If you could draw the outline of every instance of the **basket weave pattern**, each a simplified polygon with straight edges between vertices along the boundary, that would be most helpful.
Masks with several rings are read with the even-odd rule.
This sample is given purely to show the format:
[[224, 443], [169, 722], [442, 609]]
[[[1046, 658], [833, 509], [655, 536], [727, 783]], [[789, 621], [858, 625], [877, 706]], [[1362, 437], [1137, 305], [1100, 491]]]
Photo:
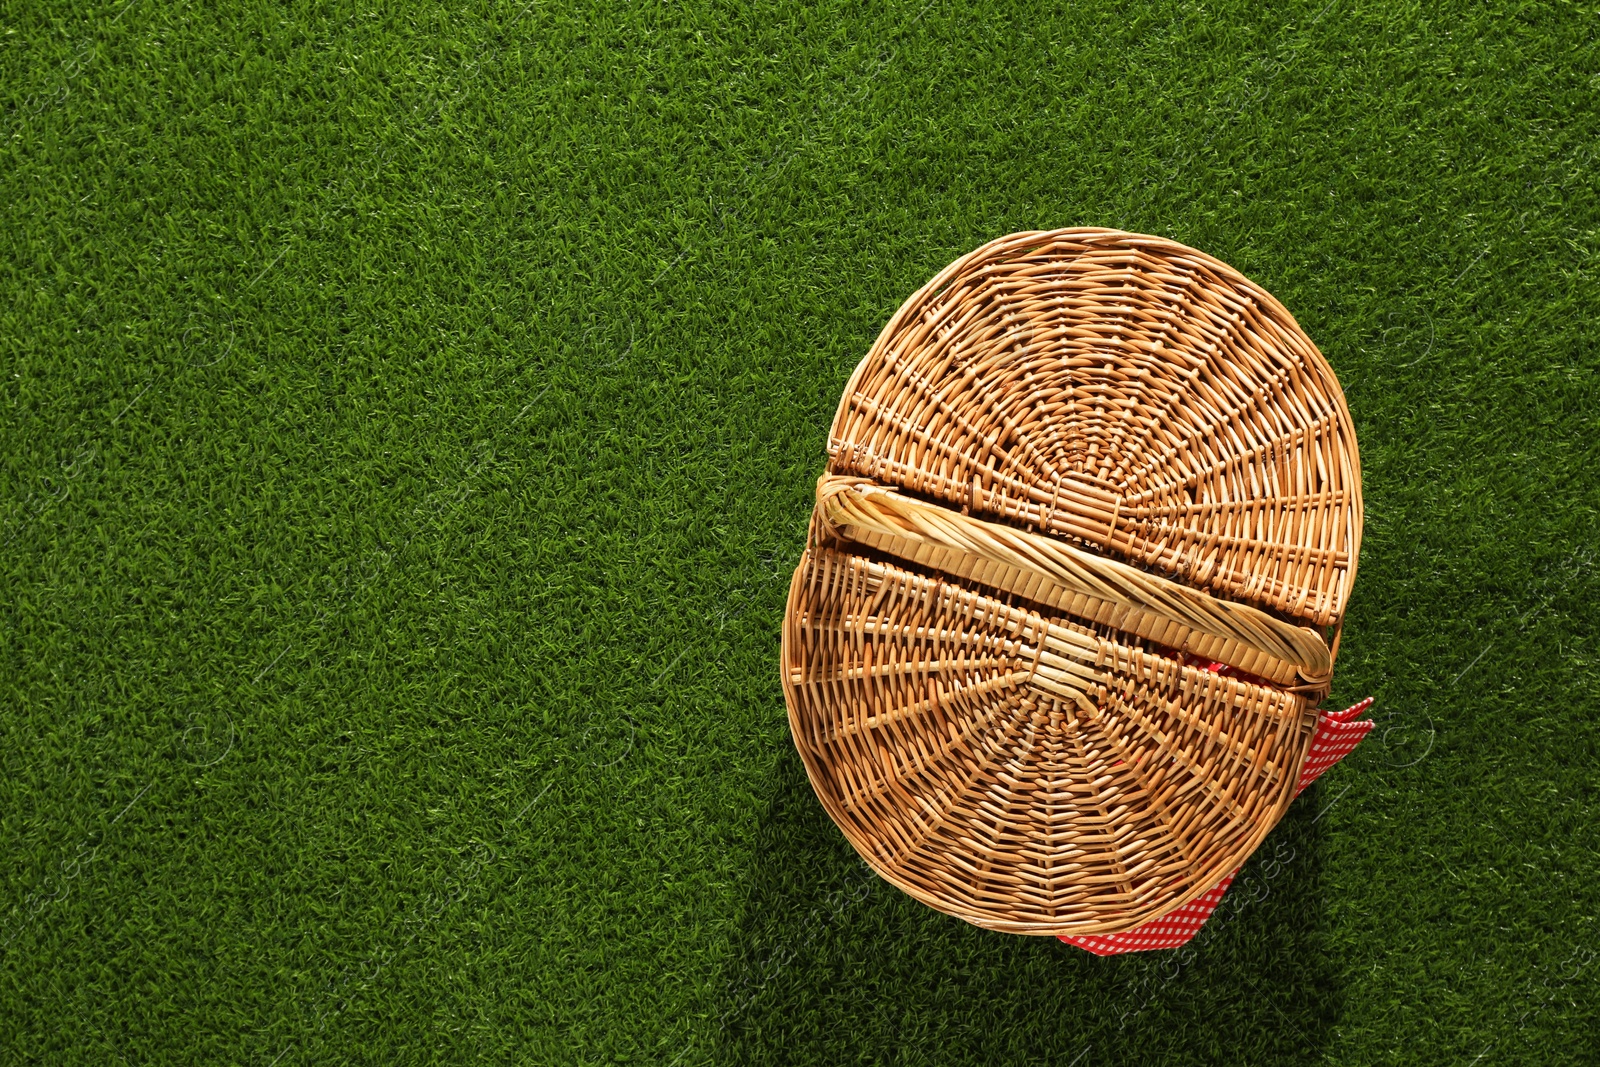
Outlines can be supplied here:
[[[1360, 477], [1352, 425], [1336, 380], [1315, 347], [1276, 300], [1218, 261], [1165, 240], [1099, 229], [1012, 235], [958, 260], [903, 305], [850, 379], [834, 422], [807, 550], [792, 581], [784, 627], [783, 678], [793, 735], [819, 799], [853, 845], [881, 875], [925, 903], [985, 927], [1019, 933], [1084, 935], [1123, 931], [1198, 898], [1246, 859], [1290, 803], [1332, 668], [1361, 537]], [[1242, 679], [1196, 668], [1197, 658], [1229, 664]]]

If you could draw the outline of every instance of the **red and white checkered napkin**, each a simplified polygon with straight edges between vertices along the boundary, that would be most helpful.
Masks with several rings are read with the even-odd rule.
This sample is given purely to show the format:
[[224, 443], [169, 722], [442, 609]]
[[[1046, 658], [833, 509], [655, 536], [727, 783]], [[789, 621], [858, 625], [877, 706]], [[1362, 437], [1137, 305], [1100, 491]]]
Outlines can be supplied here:
[[[1211, 916], [1236, 875], [1236, 870], [1197, 899], [1124, 933], [1086, 936], [1060, 936], [1059, 940], [1101, 956], [1148, 950], [1180, 947], [1193, 938]], [[1356, 720], [1374, 701], [1370, 697], [1341, 712], [1321, 712], [1297, 785], [1296, 795], [1352, 751], [1374, 726], [1371, 720]]]

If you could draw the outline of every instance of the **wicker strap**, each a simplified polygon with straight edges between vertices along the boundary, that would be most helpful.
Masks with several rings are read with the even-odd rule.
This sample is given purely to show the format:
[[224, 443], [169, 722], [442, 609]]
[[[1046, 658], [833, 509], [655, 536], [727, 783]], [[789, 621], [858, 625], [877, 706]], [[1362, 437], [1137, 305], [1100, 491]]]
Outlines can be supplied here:
[[1315, 630], [1281, 621], [1251, 606], [1225, 601], [1108, 558], [1090, 554], [1058, 540], [982, 520], [912, 498], [863, 478], [824, 475], [817, 484], [818, 512], [824, 524], [839, 535], [905, 559], [984, 582], [1161, 643], [1228, 664], [1283, 685], [1315, 689], [1327, 686], [1333, 668], [1329, 647]]

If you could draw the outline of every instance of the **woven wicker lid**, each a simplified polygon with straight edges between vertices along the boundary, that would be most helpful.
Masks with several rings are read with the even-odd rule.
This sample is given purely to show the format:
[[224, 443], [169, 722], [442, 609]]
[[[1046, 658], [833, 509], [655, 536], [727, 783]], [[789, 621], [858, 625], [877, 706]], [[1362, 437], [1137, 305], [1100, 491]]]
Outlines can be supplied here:
[[1353, 425], [1335, 376], [1315, 346], [1276, 300], [1225, 264], [1168, 240], [1113, 231], [1080, 229], [1016, 234], [990, 243], [949, 266], [898, 310], [851, 378], [834, 419], [807, 551], [795, 573], [784, 623], [783, 678], [793, 736], [821, 802], [858, 851], [884, 877], [930, 905], [986, 927], [1036, 935], [1126, 930], [1199, 896], [1245, 859], [1286, 810], [1312, 730], [1312, 704], [1326, 692], [1358, 553], [1363, 516]]

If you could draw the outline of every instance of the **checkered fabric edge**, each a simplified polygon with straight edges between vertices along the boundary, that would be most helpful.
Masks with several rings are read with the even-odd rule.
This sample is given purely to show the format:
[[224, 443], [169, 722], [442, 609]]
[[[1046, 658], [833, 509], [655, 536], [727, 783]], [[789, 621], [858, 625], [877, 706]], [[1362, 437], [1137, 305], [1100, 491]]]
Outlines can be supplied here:
[[[1212, 915], [1236, 875], [1236, 870], [1197, 899], [1126, 932], [1107, 935], [1060, 936], [1059, 940], [1100, 956], [1179, 947], [1193, 938]], [[1371, 720], [1355, 720], [1374, 703], [1370, 697], [1340, 712], [1323, 712], [1319, 715], [1312, 741], [1297, 783], [1296, 796], [1354, 749], [1375, 725]]]
[[1123, 933], [1107, 935], [1060, 936], [1059, 940], [1086, 950], [1099, 956], [1178, 947], [1192, 939], [1209, 918], [1219, 904], [1237, 872], [1233, 872], [1200, 897], [1187, 904]]
[[1355, 721], [1357, 716], [1366, 711], [1374, 700], [1370, 697], [1343, 711], [1320, 714], [1310, 749], [1303, 764], [1297, 787], [1297, 795], [1302, 792], [1326, 771], [1350, 753], [1375, 725], [1371, 720]]

